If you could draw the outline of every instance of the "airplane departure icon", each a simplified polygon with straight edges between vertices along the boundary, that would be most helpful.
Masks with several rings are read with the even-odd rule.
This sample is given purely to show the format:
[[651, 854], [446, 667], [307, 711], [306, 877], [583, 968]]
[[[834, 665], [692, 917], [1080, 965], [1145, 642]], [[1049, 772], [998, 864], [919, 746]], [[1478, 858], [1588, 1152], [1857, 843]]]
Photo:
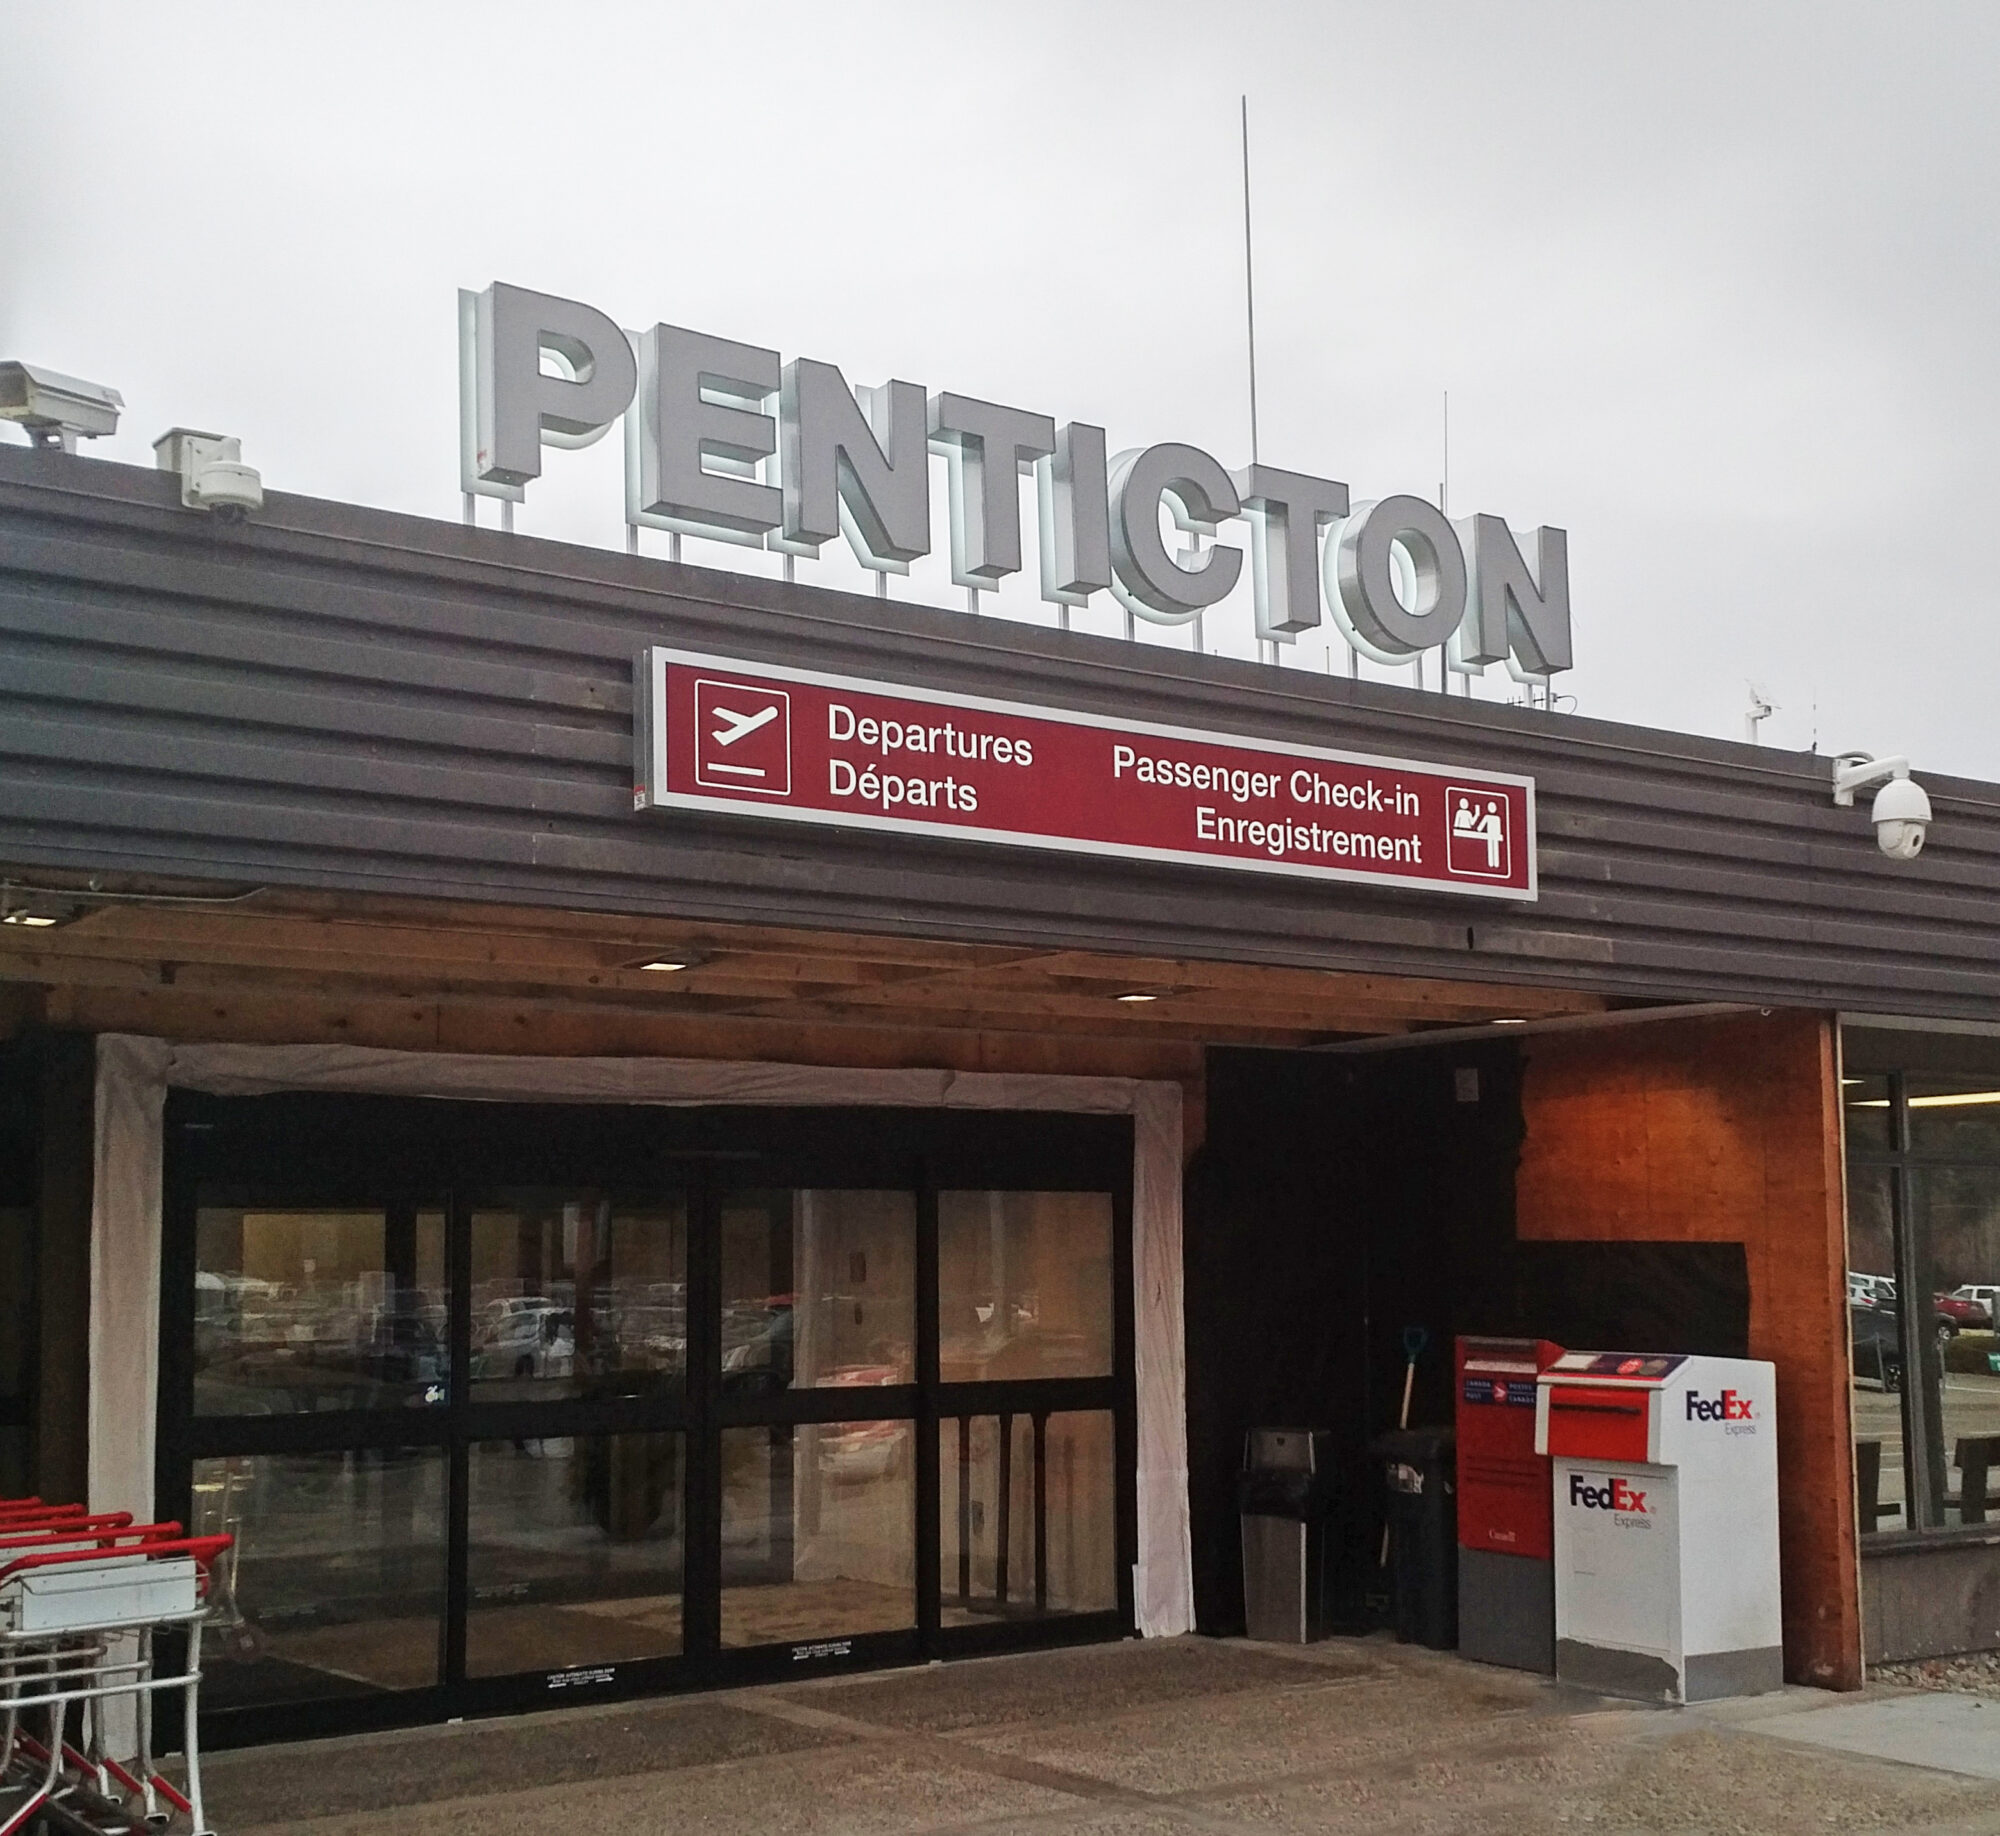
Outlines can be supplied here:
[[[752, 715], [716, 705], [711, 706], [710, 711], [722, 724], [714, 729], [711, 738], [716, 746], [729, 747], [778, 718], [779, 706], [774, 702]], [[756, 778], [767, 776], [765, 769], [710, 760], [709, 769], [731, 775]]]
[[790, 698], [784, 691], [698, 677], [695, 686], [695, 782], [742, 795], [785, 797], [791, 795]]

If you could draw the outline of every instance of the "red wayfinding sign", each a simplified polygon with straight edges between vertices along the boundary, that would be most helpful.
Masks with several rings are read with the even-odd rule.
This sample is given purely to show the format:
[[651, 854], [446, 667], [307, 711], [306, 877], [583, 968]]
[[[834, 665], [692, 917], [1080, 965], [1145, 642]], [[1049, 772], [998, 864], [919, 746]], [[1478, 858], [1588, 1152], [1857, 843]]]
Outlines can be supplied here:
[[1537, 897], [1533, 779], [1116, 719], [654, 648], [637, 658], [635, 807], [704, 811], [1060, 851], [1321, 878], [1515, 900]]

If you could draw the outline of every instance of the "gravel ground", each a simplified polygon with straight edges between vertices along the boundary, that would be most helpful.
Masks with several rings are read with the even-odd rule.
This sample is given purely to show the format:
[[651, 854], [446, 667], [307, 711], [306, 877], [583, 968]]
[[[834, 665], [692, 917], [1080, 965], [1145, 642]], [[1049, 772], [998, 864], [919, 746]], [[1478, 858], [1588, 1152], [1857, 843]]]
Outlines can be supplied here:
[[1945, 1658], [1935, 1658], [1869, 1666], [1868, 1677], [1871, 1684], [1937, 1690], [2000, 1698], [2000, 1652], [1990, 1651]]

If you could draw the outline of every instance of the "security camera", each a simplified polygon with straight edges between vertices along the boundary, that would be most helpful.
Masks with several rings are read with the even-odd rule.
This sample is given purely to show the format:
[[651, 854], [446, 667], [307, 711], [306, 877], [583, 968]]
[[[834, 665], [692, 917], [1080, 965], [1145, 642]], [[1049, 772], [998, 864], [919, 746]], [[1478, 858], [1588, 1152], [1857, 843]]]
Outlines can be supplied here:
[[1881, 783], [1870, 808], [1881, 852], [1895, 860], [1911, 860], [1921, 854], [1934, 813], [1926, 791], [1909, 776], [1909, 761], [1900, 755], [1876, 759], [1864, 754], [1848, 754], [1835, 760], [1834, 802], [1841, 807], [1852, 807], [1856, 791], [1872, 783]]
[[115, 433], [123, 401], [117, 390], [16, 361], [0, 363], [0, 417], [21, 423], [34, 446], [75, 453], [78, 438], [96, 438]]
[[1881, 850], [1892, 859], [1913, 860], [1922, 850], [1932, 816], [1931, 802], [1923, 788], [1908, 777], [1897, 777], [1884, 784], [1873, 800], [1871, 815]]
[[236, 521], [264, 505], [260, 473], [241, 461], [240, 439], [176, 427], [153, 442], [159, 469], [179, 474], [183, 506], [210, 511], [225, 521]]

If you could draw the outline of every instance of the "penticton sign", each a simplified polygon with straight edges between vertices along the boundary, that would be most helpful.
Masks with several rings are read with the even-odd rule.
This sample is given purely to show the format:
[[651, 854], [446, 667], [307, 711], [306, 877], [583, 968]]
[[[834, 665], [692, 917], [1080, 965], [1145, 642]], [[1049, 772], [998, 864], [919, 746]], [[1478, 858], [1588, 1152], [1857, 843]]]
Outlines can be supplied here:
[[[1244, 549], [1220, 537], [1225, 522], [1246, 523], [1257, 639], [1281, 645], [1321, 626], [1326, 611], [1351, 649], [1382, 664], [1407, 663], [1437, 649], [1462, 677], [1502, 663], [1520, 680], [1542, 683], [1573, 665], [1565, 531], [1535, 529], [1527, 558], [1503, 519], [1482, 513], [1457, 519], [1413, 494], [1352, 503], [1345, 483], [1256, 463], [1232, 471], [1202, 449], [1175, 441], [1110, 453], [1104, 428], [899, 381], [852, 389], [836, 366], [665, 324], [636, 335], [585, 303], [500, 283], [460, 297], [461, 481], [466, 493], [519, 501], [543, 468], [543, 448], [587, 446], [624, 421], [626, 523], [805, 557], [843, 535], [862, 565], [880, 575], [904, 572], [931, 549], [930, 457], [946, 462], [951, 580], [977, 594], [1025, 568], [1019, 477], [1035, 477], [1040, 596], [1066, 613], [1107, 590], [1132, 618], [1163, 626], [1188, 625], [1236, 588]], [[1189, 541], [1177, 550], [1164, 536], [1163, 514]]]
[[1098, 856], [1185, 864], [1513, 900], [1537, 896], [1534, 780], [1086, 714], [653, 647], [635, 663], [635, 807], [781, 821]]

